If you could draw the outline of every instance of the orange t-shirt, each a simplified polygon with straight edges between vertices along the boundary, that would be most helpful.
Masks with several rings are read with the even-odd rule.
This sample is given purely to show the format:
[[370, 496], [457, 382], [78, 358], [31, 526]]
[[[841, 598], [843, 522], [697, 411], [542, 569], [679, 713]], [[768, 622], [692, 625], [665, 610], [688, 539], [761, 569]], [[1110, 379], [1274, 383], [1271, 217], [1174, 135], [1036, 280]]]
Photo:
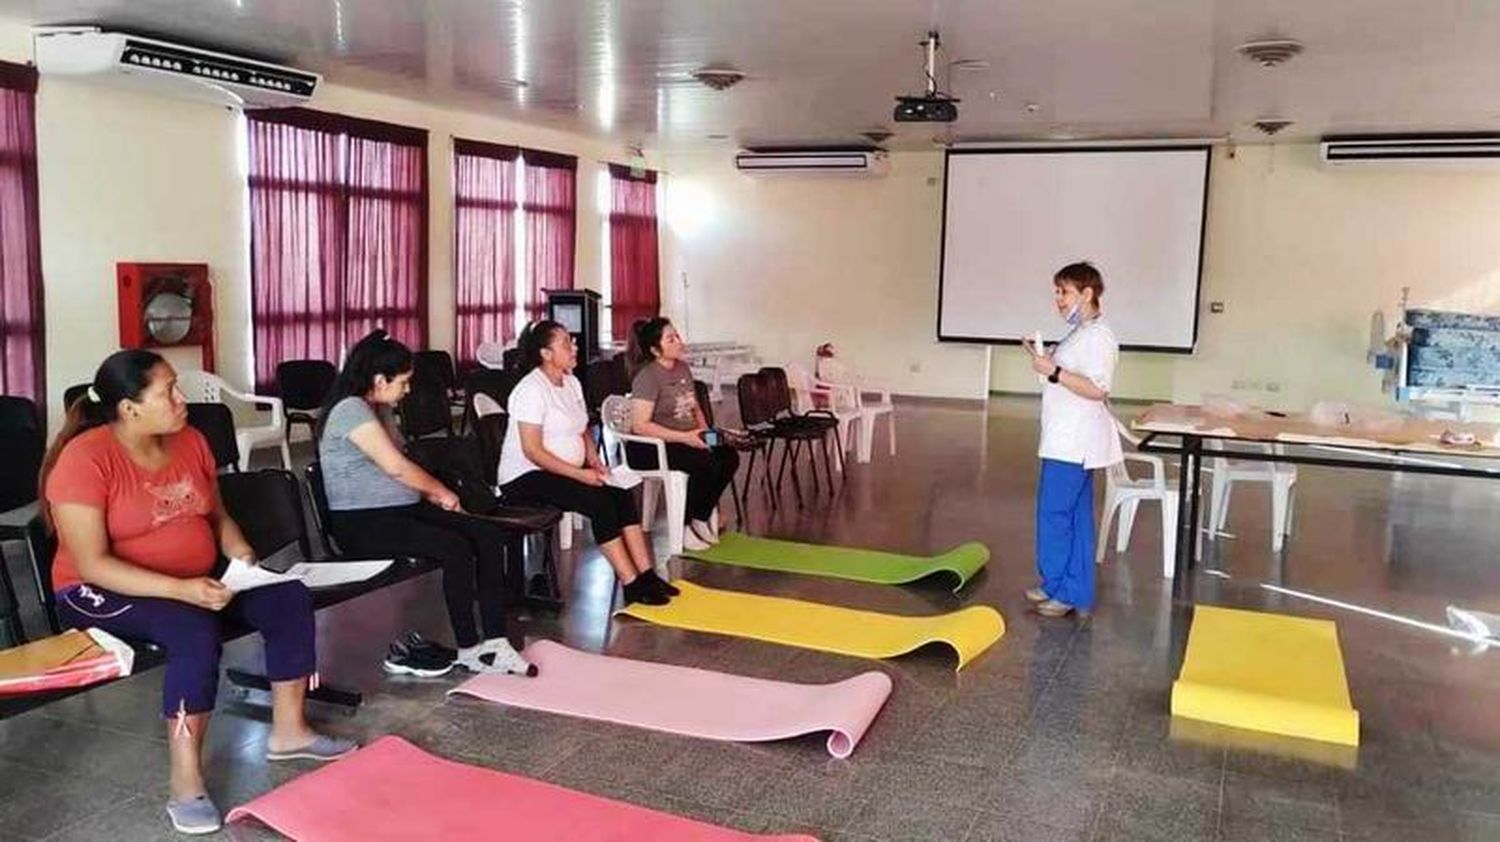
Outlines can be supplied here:
[[[79, 435], [65, 446], [47, 480], [45, 495], [49, 504], [80, 504], [104, 510], [111, 553], [117, 558], [159, 573], [186, 579], [210, 574], [219, 553], [210, 515], [216, 507], [217, 484], [215, 460], [204, 436], [191, 426], [164, 438], [170, 461], [160, 471], [148, 471], [134, 462], [108, 427], [97, 427]], [[82, 583], [74, 558], [65, 543], [60, 543], [53, 565], [53, 586], [58, 591]]]

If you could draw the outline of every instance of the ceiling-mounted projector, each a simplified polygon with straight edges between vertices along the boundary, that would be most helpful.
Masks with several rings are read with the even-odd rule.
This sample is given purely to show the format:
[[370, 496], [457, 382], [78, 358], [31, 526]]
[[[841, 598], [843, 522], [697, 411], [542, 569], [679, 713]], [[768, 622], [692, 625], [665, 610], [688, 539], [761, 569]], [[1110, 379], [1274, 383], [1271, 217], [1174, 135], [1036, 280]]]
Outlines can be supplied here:
[[954, 122], [958, 116], [957, 103], [961, 100], [938, 90], [935, 74], [937, 52], [940, 46], [939, 34], [931, 30], [921, 43], [925, 52], [926, 92], [922, 94], [898, 96], [893, 118], [896, 122]]

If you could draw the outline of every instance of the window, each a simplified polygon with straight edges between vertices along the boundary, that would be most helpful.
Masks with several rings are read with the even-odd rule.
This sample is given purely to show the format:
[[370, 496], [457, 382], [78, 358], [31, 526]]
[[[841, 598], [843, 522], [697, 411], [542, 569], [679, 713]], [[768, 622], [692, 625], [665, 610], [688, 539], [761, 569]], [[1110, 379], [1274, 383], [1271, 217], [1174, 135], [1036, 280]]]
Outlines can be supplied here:
[[612, 336], [616, 338], [627, 337], [632, 324], [637, 320], [657, 316], [660, 309], [660, 295], [658, 265], [658, 232], [656, 206], [656, 172], [633, 173], [629, 167], [611, 164], [609, 168], [610, 179], [609, 248], [609, 305]]
[[576, 211], [576, 157], [467, 140], [455, 139], [455, 262], [456, 348], [460, 363], [471, 362], [480, 342], [510, 343], [524, 322], [542, 317], [546, 308], [545, 290], [573, 288]]
[[30, 67], [0, 62], [0, 394], [31, 398], [41, 407], [46, 398], [43, 290], [40, 263], [35, 126], [36, 71]]
[[415, 348], [426, 347], [427, 241], [426, 131], [304, 109], [255, 111], [247, 114], [251, 226], [252, 319], [257, 389], [272, 387], [277, 363], [292, 359], [323, 359], [338, 363], [345, 349], [375, 327], [384, 327], [395, 338]]

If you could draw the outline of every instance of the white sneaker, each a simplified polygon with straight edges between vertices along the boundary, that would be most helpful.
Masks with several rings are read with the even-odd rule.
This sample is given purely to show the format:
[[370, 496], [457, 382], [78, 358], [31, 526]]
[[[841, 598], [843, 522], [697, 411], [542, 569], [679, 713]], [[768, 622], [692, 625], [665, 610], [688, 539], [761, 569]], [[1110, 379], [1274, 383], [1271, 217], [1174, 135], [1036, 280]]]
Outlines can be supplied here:
[[535, 677], [538, 673], [538, 668], [524, 659], [505, 638], [496, 638], [472, 647], [459, 649], [455, 664], [475, 673], [499, 673]]
[[689, 525], [689, 529], [695, 536], [711, 545], [716, 545], [719, 541], [719, 536], [717, 532], [709, 522], [700, 520], [692, 520]]
[[696, 530], [689, 526], [684, 528], [683, 537], [683, 546], [686, 551], [699, 552], [705, 551], [711, 548], [713, 545], [705, 541], [697, 535]]

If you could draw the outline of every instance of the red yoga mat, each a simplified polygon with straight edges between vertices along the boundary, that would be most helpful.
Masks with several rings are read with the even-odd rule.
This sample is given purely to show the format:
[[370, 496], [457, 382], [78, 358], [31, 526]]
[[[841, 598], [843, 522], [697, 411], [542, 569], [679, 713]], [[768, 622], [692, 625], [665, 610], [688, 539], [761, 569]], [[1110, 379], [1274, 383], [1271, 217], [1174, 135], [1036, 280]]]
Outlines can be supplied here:
[[818, 842], [806, 835], [765, 836], [733, 830], [503, 772], [466, 765], [434, 757], [397, 737], [387, 736], [341, 760], [300, 777], [228, 813], [230, 823], [251, 816], [298, 842], [381, 842], [505, 840], [520, 842], [743, 842], [776, 839], [782, 842]]

